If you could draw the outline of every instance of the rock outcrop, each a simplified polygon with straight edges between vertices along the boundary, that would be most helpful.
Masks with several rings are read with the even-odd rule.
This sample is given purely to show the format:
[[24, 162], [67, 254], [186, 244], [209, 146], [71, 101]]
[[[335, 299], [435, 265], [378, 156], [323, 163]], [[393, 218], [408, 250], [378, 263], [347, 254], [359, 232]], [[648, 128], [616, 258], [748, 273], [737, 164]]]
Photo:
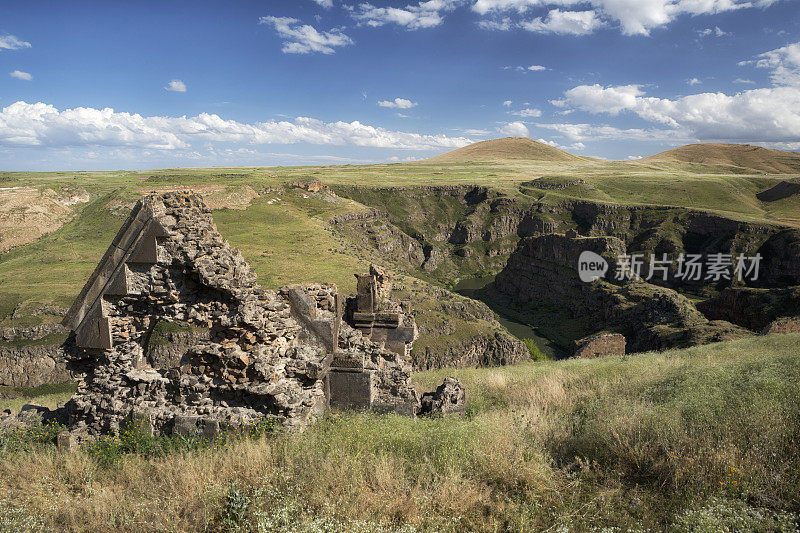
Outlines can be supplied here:
[[433, 392], [429, 392], [422, 395], [421, 400], [421, 405], [419, 414], [422, 416], [442, 417], [463, 415], [465, 411], [465, 389], [458, 378], [447, 377], [441, 385]]
[[788, 317], [780, 318], [771, 322], [762, 332], [762, 335], [775, 334], [783, 334], [800, 333], [800, 316]]
[[680, 347], [747, 336], [750, 332], [725, 321], [709, 321], [698, 311], [690, 300], [671, 289], [633, 279], [611, 283], [601, 278], [593, 282], [582, 281], [578, 271], [579, 258], [584, 251], [591, 251], [609, 264], [607, 279], [613, 278], [616, 258], [626, 252], [624, 242], [614, 237], [571, 237], [555, 234], [522, 239], [503, 270], [495, 277], [494, 288], [505, 295], [516, 306], [539, 306], [544, 303], [582, 318], [588, 330], [584, 334], [593, 334], [603, 330], [622, 334], [627, 340], [627, 351], [634, 352]]
[[[356, 392], [364, 407], [414, 414], [419, 402], [410, 381], [411, 359], [369, 340], [341, 320], [338, 289], [328, 284], [293, 286], [279, 292], [261, 289], [249, 264], [219, 234], [200, 196], [187, 192], [148, 196], [139, 201], [63, 321], [73, 332], [67, 342], [69, 364], [78, 381], [78, 392], [67, 405], [70, 423], [89, 433], [116, 432], [124, 420], [134, 417], [161, 432], [183, 432], [187, 428], [208, 433], [270, 419], [285, 427], [302, 429], [331, 405]], [[156, 323], [177, 321], [208, 329], [209, 335], [189, 348], [176, 366], [160, 367], [147, 342]], [[356, 382], [334, 379], [343, 370], [358, 376]]]
[[6, 347], [0, 347], [0, 385], [16, 387], [34, 387], [45, 384], [69, 382], [71, 378], [67, 368], [64, 350], [60, 345], [28, 345], [30, 346]]
[[800, 316], [800, 286], [766, 289], [744, 287], [726, 288], [716, 297], [699, 303], [697, 307], [708, 318], [714, 320], [725, 320], [757, 332], [764, 330], [769, 324], [780, 317], [791, 316]]
[[593, 358], [610, 356], [615, 355], [624, 355], [626, 347], [626, 340], [624, 336], [618, 333], [599, 333], [589, 337], [575, 341], [575, 349], [572, 356], [579, 358]]

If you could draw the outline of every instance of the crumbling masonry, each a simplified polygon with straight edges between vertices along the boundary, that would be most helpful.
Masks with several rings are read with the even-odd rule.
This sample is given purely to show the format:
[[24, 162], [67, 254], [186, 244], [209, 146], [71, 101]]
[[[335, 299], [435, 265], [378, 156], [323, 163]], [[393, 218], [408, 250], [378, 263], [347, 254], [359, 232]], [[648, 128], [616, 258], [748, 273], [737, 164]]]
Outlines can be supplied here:
[[[415, 415], [420, 402], [410, 382], [411, 362], [408, 353], [417, 331], [408, 309], [391, 300], [388, 276], [377, 267], [358, 279], [359, 295], [345, 304], [335, 285], [319, 283], [289, 286], [275, 292], [261, 288], [251, 267], [218, 233], [209, 210], [198, 195], [186, 192], [150, 195], [138, 202], [65, 318], [64, 324], [74, 332], [68, 341], [69, 364], [78, 382], [78, 391], [67, 407], [71, 424], [89, 433], [117, 432], [124, 420], [132, 419], [158, 432], [198, 433], [213, 436], [226, 429], [247, 426], [267, 417], [286, 427], [303, 428], [330, 406], [366, 408]], [[149, 338], [159, 322], [179, 323], [202, 332], [192, 346], [170, 362], [155, 356]], [[345, 306], [354, 306], [355, 329], [342, 319]], [[370, 308], [363, 307], [367, 292], [372, 299]]]

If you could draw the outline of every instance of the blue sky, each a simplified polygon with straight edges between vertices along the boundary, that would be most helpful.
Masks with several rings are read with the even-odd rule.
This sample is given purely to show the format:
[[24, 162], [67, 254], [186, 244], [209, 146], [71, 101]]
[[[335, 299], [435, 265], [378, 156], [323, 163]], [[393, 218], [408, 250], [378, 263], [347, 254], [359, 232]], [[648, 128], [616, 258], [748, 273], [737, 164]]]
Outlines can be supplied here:
[[330, 164], [413, 160], [434, 155], [475, 141], [511, 135], [527, 136], [579, 154], [615, 159], [635, 158], [694, 141], [744, 142], [800, 151], [800, 2], [792, 0], [457, 0], [351, 2], [342, 0], [236, 1], [45, 2], [4, 0], [0, 28], [0, 170], [135, 169], [175, 166]]

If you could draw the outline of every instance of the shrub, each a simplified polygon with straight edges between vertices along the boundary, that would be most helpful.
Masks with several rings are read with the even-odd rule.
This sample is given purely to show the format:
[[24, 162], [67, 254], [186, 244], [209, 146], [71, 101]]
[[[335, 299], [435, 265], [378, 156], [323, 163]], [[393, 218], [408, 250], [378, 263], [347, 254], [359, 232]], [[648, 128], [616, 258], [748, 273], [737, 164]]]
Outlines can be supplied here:
[[523, 338], [521, 342], [524, 342], [528, 349], [532, 361], [543, 361], [551, 359], [548, 355], [541, 351], [535, 340], [530, 338]]

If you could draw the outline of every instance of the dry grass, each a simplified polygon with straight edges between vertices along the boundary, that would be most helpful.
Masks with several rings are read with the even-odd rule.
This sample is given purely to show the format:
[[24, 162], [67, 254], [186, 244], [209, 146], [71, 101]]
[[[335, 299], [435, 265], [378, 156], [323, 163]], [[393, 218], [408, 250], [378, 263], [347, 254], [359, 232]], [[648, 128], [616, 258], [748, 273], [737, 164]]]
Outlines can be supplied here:
[[[26, 451], [0, 452], [0, 493], [48, 529], [79, 531], [189, 531], [231, 529], [274, 531], [466, 531], [543, 531], [563, 526], [577, 532], [610, 526], [661, 530], [676, 520], [721, 520], [720, 508], [734, 513], [737, 520], [759, 505], [800, 511], [800, 407], [795, 400], [800, 390], [800, 357], [797, 334], [745, 340], [678, 351], [601, 360], [546, 362], [494, 369], [466, 369], [418, 374], [420, 388], [429, 388], [447, 374], [460, 376], [469, 393], [466, 419], [421, 420], [366, 414], [333, 414], [301, 435], [284, 435], [178, 452], [150, 459], [133, 454], [107, 467], [87, 450], [61, 455], [50, 445], [33, 445]], [[724, 503], [702, 506], [712, 496]], [[772, 510], [760, 509], [757, 517], [769, 517]]]

